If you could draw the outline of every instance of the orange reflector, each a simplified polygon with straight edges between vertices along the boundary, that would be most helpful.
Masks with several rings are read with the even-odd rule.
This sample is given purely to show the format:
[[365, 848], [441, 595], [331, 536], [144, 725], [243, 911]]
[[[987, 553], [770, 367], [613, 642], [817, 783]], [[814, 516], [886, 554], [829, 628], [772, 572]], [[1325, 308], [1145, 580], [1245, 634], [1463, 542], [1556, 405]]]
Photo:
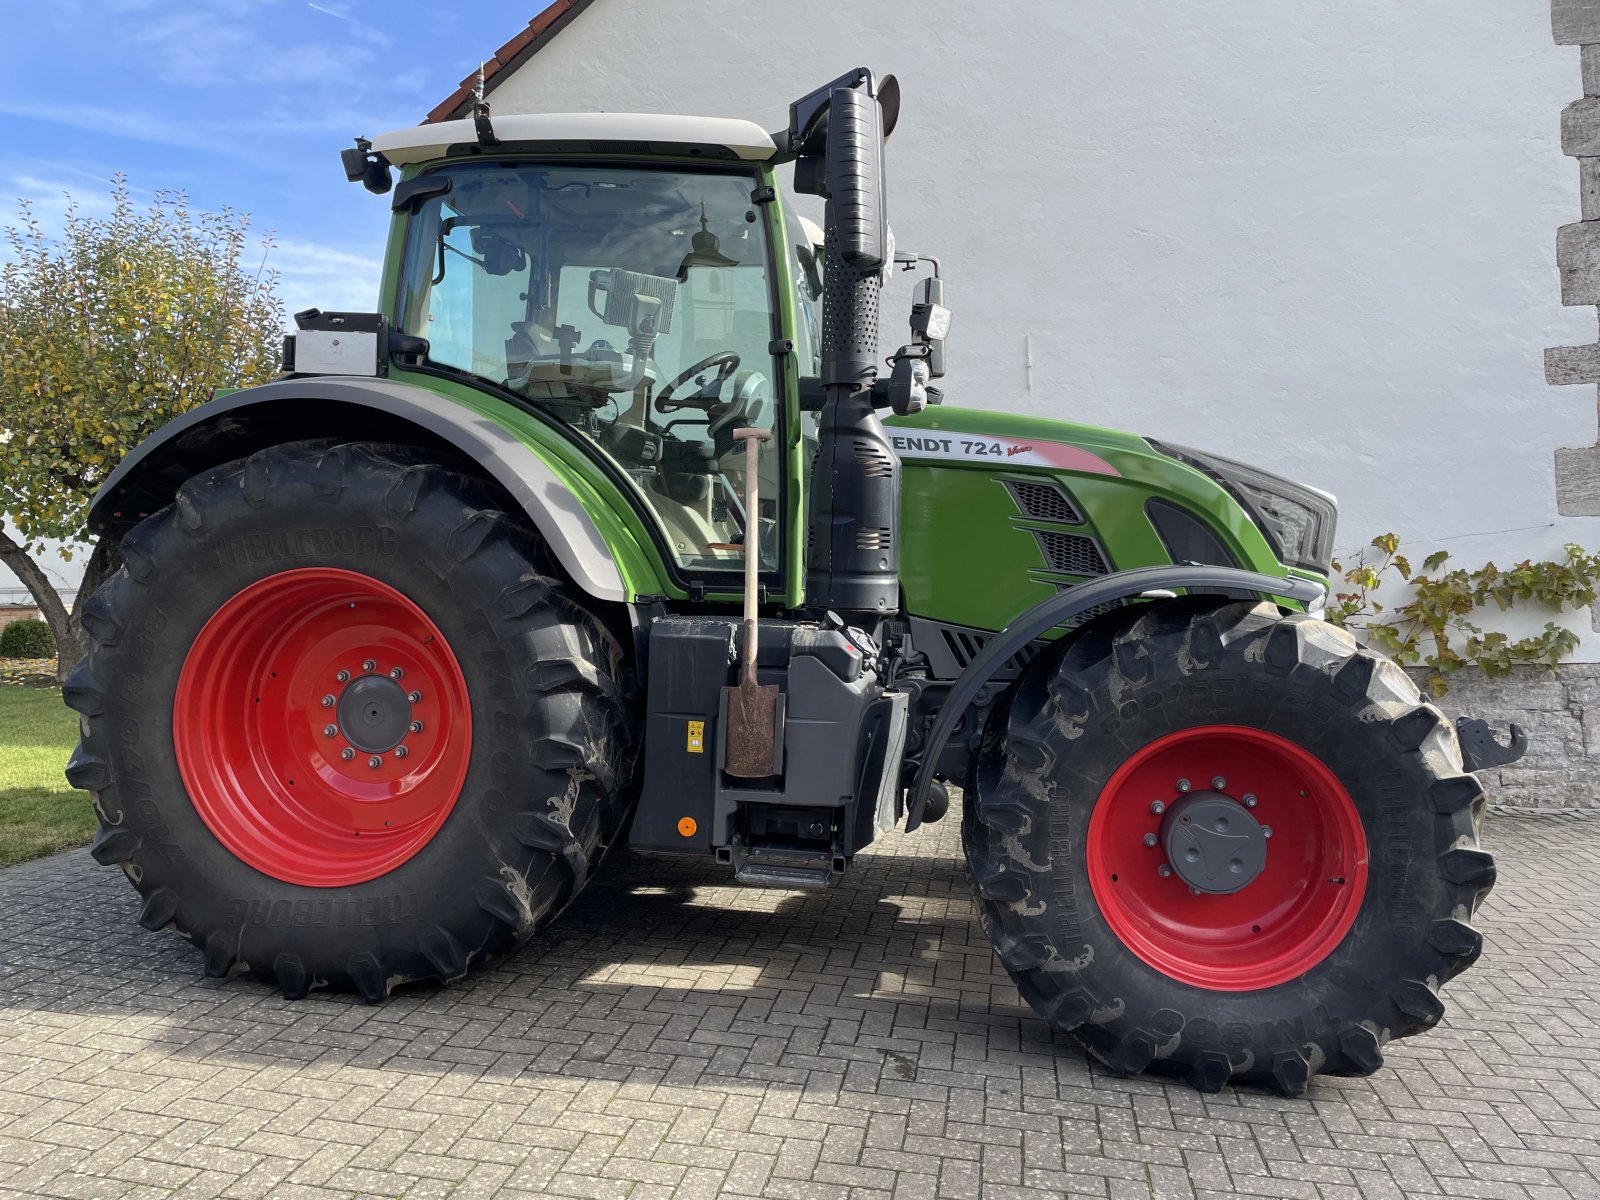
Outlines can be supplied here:
[[677, 824], [677, 828], [680, 835], [686, 838], [694, 836], [697, 831], [697, 822], [691, 817], [686, 816], [679, 819]]

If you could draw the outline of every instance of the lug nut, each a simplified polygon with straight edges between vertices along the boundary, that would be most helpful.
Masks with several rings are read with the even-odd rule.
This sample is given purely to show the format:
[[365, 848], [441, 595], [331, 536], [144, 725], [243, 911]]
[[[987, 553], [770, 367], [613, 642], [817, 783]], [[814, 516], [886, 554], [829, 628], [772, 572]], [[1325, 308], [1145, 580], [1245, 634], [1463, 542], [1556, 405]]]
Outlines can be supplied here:
[[367, 764], [370, 768], [376, 769], [382, 766], [382, 758], [376, 755], [369, 757]]
[[1188, 793], [1192, 786], [1190, 781], [1185, 778], [1180, 778], [1177, 782], [1177, 790], [1181, 793]]
[[1264, 838], [1271, 838], [1273, 835], [1272, 827], [1264, 825], [1262, 827], [1262, 834]]
[[350, 673], [346, 670], [339, 670], [336, 675], [336, 681], [340, 683], [345, 683], [349, 681], [351, 677]]
[[321, 703], [324, 708], [332, 708], [336, 702], [334, 695], [328, 694], [322, 698]]
[[1258, 802], [1258, 798], [1253, 794], [1246, 793], [1241, 799], [1246, 808], [1253, 808], [1257, 806]]
[[344, 761], [351, 761], [355, 756], [355, 751], [349, 747], [345, 747], [341, 752], [341, 759]]
[[1171, 878], [1173, 871], [1170, 865], [1163, 863], [1158, 868], [1158, 875], [1162, 878]]
[[404, 673], [403, 669], [398, 666], [390, 670], [389, 675], [392, 679], [397, 680], [403, 678]]
[[363, 662], [362, 667], [363, 671], [368, 672], [373, 672], [376, 668], [376, 664], [375, 660], [369, 658]]
[[1189, 890], [1191, 895], [1197, 896], [1201, 894], [1199, 888], [1193, 885], [1190, 885]]
[[403, 745], [399, 745], [394, 749], [393, 753], [396, 758], [403, 759], [408, 757], [409, 752], [407, 747]]
[[1144, 835], [1143, 842], [1146, 847], [1156, 847], [1158, 840], [1156, 833], [1151, 832]]
[[329, 724], [324, 727], [323, 732], [325, 736], [332, 737], [336, 735], [338, 731], [337, 726], [333, 724]]
[[422, 694], [418, 691], [413, 690], [408, 694], [407, 698], [410, 703], [415, 704], [422, 700]]
[[419, 733], [423, 731], [424, 725], [420, 720], [413, 720], [410, 724], [409, 728], [412, 733]]
[[1226, 779], [1220, 775], [1213, 778], [1212, 783], [1213, 790], [1218, 791], [1223, 791], [1226, 786]]
[[1150, 805], [1150, 811], [1156, 815], [1160, 815], [1164, 812], [1166, 807], [1163, 801], [1157, 800]]

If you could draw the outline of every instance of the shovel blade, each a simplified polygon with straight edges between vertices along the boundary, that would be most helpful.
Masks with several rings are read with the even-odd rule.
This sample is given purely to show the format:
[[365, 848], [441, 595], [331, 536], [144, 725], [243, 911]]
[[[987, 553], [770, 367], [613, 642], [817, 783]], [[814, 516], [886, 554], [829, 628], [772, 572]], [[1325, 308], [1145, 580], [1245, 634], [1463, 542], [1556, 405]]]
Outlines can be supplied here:
[[777, 751], [779, 735], [779, 687], [747, 681], [735, 687], [725, 689], [727, 719], [726, 732], [726, 758], [724, 769], [728, 774], [744, 778], [762, 778], [777, 774]]

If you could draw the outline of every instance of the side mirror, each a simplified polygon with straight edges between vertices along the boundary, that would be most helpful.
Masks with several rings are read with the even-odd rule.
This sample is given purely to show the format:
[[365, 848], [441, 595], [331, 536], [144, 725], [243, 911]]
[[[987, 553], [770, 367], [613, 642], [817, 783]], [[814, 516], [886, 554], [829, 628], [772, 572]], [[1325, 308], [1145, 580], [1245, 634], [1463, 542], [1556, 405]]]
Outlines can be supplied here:
[[910, 326], [914, 339], [927, 345], [929, 349], [926, 361], [929, 378], [942, 378], [945, 374], [945, 341], [948, 334], [952, 313], [943, 303], [943, 280], [935, 276], [924, 279], [917, 285], [912, 308]]
[[390, 163], [380, 154], [371, 152], [369, 139], [357, 137], [355, 146], [341, 151], [341, 160], [348, 182], [361, 182], [368, 191], [377, 194], [383, 194], [389, 191], [393, 183]]

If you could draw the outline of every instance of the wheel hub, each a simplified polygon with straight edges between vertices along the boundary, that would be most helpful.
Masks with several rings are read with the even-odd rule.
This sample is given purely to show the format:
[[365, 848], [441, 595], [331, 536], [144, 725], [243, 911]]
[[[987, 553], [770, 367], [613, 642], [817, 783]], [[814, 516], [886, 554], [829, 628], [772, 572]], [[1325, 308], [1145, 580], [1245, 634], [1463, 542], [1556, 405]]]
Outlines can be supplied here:
[[337, 701], [337, 720], [344, 737], [359, 752], [385, 754], [399, 744], [409, 730], [412, 719], [412, 706], [402, 685], [386, 675], [370, 674], [358, 677], [345, 686]]
[[173, 702], [173, 738], [180, 774], [195, 809], [220, 842], [238, 858], [277, 880], [314, 887], [343, 887], [365, 882], [391, 871], [426, 846], [451, 812], [464, 784], [472, 747], [471, 712], [465, 677], [442, 632], [416, 602], [386, 582], [341, 567], [291, 569], [259, 579], [222, 604], [196, 636], [181, 670]]
[[1175, 874], [1195, 892], [1216, 895], [1233, 894], [1253, 882], [1266, 866], [1267, 832], [1246, 807], [1222, 792], [1207, 792], [1185, 794], [1165, 812], [1158, 837]]
[[1276, 733], [1248, 726], [1198, 725], [1173, 731], [1138, 748], [1110, 775], [1096, 800], [1086, 833], [1085, 860], [1094, 899], [1112, 932], [1142, 961], [1174, 980], [1217, 991], [1246, 991], [1275, 986], [1306, 973], [1340, 945], [1359, 913], [1367, 881], [1367, 843], [1360, 815], [1339, 777], [1310, 750]]

